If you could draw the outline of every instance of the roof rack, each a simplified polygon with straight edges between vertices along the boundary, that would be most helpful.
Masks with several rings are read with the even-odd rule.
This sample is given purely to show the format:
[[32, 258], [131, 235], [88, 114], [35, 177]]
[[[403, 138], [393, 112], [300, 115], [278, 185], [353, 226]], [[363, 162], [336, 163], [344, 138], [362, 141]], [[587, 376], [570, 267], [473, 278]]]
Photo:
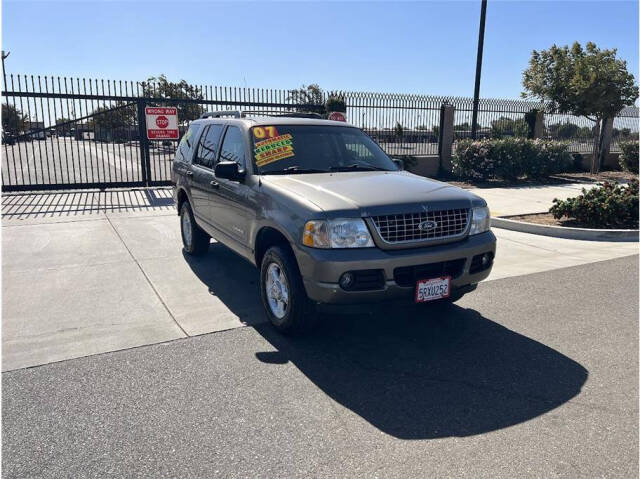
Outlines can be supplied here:
[[304, 118], [312, 118], [323, 119], [323, 116], [317, 113], [313, 112], [293, 112], [271, 111], [264, 111], [244, 110], [242, 113], [243, 115], [250, 114], [262, 116], [285, 117]]
[[286, 113], [277, 115], [273, 115], [276, 116], [291, 117], [304, 118], [311, 118], [324, 119], [323, 116], [318, 113], [312, 112], [305, 113], [301, 112], [294, 112], [290, 113]]
[[206, 112], [201, 115], [199, 119], [210, 118], [218, 118], [228, 116], [232, 116], [236, 118], [240, 118], [245, 117], [244, 112], [236, 110], [223, 110], [225, 111], [220, 111]]
[[206, 112], [201, 115], [199, 119], [210, 118], [218, 118], [231, 116], [235, 118], [245, 118], [249, 114], [263, 116], [284, 117], [301, 118], [324, 119], [322, 115], [314, 112], [301, 112], [259, 111], [255, 111], [247, 110], [243, 111], [235, 110], [225, 110], [221, 111]]

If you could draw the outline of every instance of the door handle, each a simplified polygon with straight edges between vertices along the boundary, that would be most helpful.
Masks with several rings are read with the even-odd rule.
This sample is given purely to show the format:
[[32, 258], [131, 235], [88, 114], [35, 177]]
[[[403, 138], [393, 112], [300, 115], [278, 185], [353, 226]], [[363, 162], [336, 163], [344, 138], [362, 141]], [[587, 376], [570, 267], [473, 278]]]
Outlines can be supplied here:
[[215, 188], [219, 188], [219, 186], [220, 186], [218, 182], [212, 180], [211, 182], [210, 180], [210, 185]]
[[187, 170], [185, 174], [188, 176], [193, 176], [193, 172], [189, 170]]

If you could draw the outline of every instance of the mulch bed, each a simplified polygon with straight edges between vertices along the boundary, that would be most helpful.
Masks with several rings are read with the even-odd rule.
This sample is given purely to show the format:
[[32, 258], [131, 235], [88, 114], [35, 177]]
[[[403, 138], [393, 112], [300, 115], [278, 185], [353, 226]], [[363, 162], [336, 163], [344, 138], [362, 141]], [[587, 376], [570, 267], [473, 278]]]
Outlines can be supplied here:
[[544, 225], [581, 228], [598, 229], [637, 229], [639, 226], [631, 227], [606, 227], [602, 226], [598, 227], [591, 225], [587, 225], [575, 220], [556, 220], [551, 213], [539, 213], [537, 214], [529, 214], [505, 217], [505, 219], [520, 221]]
[[466, 189], [481, 188], [501, 188], [521, 186], [541, 186], [558, 185], [571, 183], [571, 181], [560, 178], [550, 178], [534, 180], [524, 178], [517, 181], [495, 180], [490, 180], [473, 182], [447, 178], [437, 178], [438, 180], [443, 181], [455, 186]]
[[597, 174], [593, 174], [586, 172], [579, 172], [561, 173], [553, 176], [561, 178], [571, 181], [604, 182], [602, 181], [617, 182], [628, 182], [639, 177], [637, 174], [625, 171], [603, 171]]
[[593, 174], [586, 172], [576, 172], [560, 173], [544, 179], [531, 179], [523, 178], [516, 181], [496, 180], [488, 180], [475, 182], [462, 180], [455, 177], [442, 177], [437, 179], [465, 189], [480, 188], [497, 188], [523, 186], [549, 186], [580, 182], [595, 183], [607, 181], [614, 182], [628, 182], [633, 179], [637, 179], [638, 175], [630, 172], [620, 171], [603, 171], [597, 174]]

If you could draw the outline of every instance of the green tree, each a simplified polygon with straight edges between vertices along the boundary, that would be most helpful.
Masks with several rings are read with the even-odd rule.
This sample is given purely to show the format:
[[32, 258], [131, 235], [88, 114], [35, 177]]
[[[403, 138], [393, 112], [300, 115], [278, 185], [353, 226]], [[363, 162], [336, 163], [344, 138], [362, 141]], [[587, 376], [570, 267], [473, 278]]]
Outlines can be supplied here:
[[[203, 96], [200, 90], [196, 87], [189, 84], [184, 80], [177, 82], [170, 82], [163, 73], [157, 77], [149, 77], [146, 82], [142, 82], [144, 96], [154, 98], [198, 100], [203, 100]], [[203, 107], [197, 103], [179, 103], [167, 102], [165, 105], [161, 100], [155, 104], [150, 106], [174, 106], [177, 108], [178, 120], [182, 125], [200, 117], [204, 111]]]
[[347, 109], [346, 102], [343, 96], [339, 94], [331, 93], [327, 98], [325, 104], [325, 108], [326, 112], [341, 112], [346, 113]]
[[626, 106], [632, 105], [638, 97], [638, 91], [634, 77], [627, 69], [626, 61], [617, 58], [617, 49], [601, 50], [592, 42], [587, 43], [585, 49], [576, 41], [571, 48], [553, 45], [549, 50], [533, 51], [527, 68], [523, 74], [523, 97], [533, 97], [549, 103], [552, 109], [561, 113], [568, 113], [589, 118], [596, 123], [597, 138], [594, 142], [594, 151], [591, 172], [598, 172], [604, 160], [604, 147], [607, 120], [613, 118]]
[[519, 137], [526, 138], [528, 134], [529, 128], [527, 122], [523, 119], [514, 119], [506, 117], [501, 117], [491, 122], [491, 136], [495, 138], [512, 137]]
[[55, 127], [56, 135], [61, 136], [68, 136], [70, 133], [72, 128], [71, 119], [63, 117], [55, 120], [56, 128]]
[[2, 104], [2, 127], [3, 131], [10, 134], [17, 135], [24, 130], [28, 119], [26, 115], [25, 115], [13, 105]]
[[578, 137], [579, 128], [577, 124], [571, 123], [557, 123], [555, 124], [549, 125], [548, 130], [549, 133], [553, 138], [561, 140], [567, 140]]
[[464, 123], [457, 124], [453, 126], [454, 131], [471, 131], [471, 127], [469, 123], [468, 122], [464, 122]]
[[325, 114], [326, 110], [324, 98], [324, 93], [321, 87], [317, 84], [312, 84], [307, 86], [303, 85], [301, 88], [289, 91], [288, 100], [296, 104], [294, 108], [296, 111], [303, 112], [313, 112], [321, 114]]
[[126, 129], [128, 126], [135, 125], [137, 116], [136, 107], [134, 104], [117, 101], [114, 106], [108, 107], [98, 107], [92, 113], [92, 118], [86, 122], [88, 127], [97, 129], [96, 138], [116, 139], [126, 137], [127, 133]]
[[624, 128], [620, 129], [616, 128], [613, 128], [612, 133], [612, 137], [618, 140], [618, 141], [637, 140], [638, 136], [637, 132], [633, 135], [630, 128]]
[[397, 122], [394, 128], [394, 135], [399, 138], [402, 138], [403, 136], [404, 130], [402, 125], [398, 122]]
[[596, 127], [590, 127], [586, 126], [584, 127], [580, 127], [577, 132], [577, 137], [580, 138], [591, 138], [595, 135], [595, 131]]

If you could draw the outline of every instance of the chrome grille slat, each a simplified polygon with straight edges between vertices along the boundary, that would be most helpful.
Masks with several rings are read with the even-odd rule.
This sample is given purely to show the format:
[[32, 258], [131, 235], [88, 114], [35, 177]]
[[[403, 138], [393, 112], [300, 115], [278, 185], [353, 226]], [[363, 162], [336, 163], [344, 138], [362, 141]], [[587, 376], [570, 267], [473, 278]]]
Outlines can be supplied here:
[[[387, 243], [396, 244], [448, 239], [463, 235], [467, 228], [469, 220], [469, 208], [443, 210], [415, 213], [395, 214], [380, 216], [372, 216], [371, 219], [380, 237]], [[418, 225], [427, 220], [436, 222], [437, 226], [431, 230], [425, 231], [420, 230]]]

